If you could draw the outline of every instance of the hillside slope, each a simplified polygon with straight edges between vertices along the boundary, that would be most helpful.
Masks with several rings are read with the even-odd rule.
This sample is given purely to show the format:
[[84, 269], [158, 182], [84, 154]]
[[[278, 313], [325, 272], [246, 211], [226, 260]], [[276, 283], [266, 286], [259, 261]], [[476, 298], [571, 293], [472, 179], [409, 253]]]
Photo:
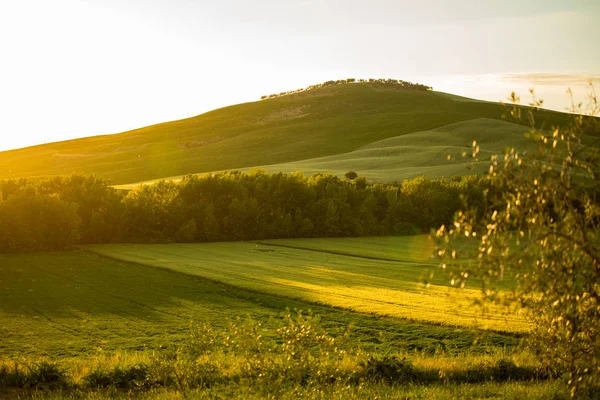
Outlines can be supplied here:
[[[529, 129], [524, 126], [504, 121], [485, 118], [480, 118], [454, 123], [426, 131], [415, 132], [373, 142], [351, 152], [293, 162], [250, 167], [240, 169], [245, 172], [255, 168], [262, 169], [269, 173], [301, 171], [307, 176], [317, 173], [331, 173], [343, 178], [346, 172], [354, 171], [371, 181], [378, 182], [399, 182], [403, 180], [423, 176], [430, 178], [437, 178], [480, 173], [489, 169], [489, 155], [498, 153], [507, 147], [522, 147], [526, 141], [525, 134]], [[481, 147], [480, 156], [483, 161], [475, 164], [467, 157], [462, 158], [462, 153], [466, 151], [470, 156], [473, 139]], [[158, 180], [116, 185], [117, 188], [129, 190], [140, 184], [151, 184]], [[179, 181], [183, 176], [164, 177], [166, 180]], [[449, 154], [453, 159], [448, 159]]]
[[[499, 104], [482, 102], [430, 91], [414, 91], [379, 87], [366, 83], [333, 86], [267, 100], [226, 107], [191, 118], [156, 125], [118, 134], [91, 137], [30, 147], [0, 153], [0, 178], [33, 177], [76, 173], [95, 173], [111, 179], [116, 184], [128, 183], [177, 175], [291, 162], [348, 153], [374, 142], [410, 133], [429, 130], [453, 123], [479, 118], [500, 119], [504, 108]], [[551, 125], [564, 118], [560, 113], [545, 113], [545, 117]]]
[[[463, 158], [462, 153], [466, 151], [470, 156], [473, 139], [481, 146], [480, 157], [484, 160], [489, 160], [489, 155], [498, 153], [507, 147], [514, 146], [521, 147], [525, 141], [525, 132], [529, 129], [523, 126], [498, 120], [480, 118], [451, 124], [431, 130], [411, 133], [374, 142], [352, 152], [288, 163], [260, 166], [269, 173], [302, 171], [307, 176], [317, 173], [327, 172], [343, 177], [346, 172], [353, 170], [370, 181], [383, 182], [391, 182], [423, 176], [430, 178], [438, 178], [485, 172], [490, 167], [488, 162], [473, 163], [470, 158]], [[453, 159], [448, 159], [449, 154]]]

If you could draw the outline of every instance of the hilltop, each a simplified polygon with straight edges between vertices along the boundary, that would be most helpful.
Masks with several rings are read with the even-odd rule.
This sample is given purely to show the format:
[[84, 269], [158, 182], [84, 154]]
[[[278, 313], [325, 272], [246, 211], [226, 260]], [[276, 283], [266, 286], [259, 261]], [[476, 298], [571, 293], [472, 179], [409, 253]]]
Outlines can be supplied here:
[[[500, 104], [479, 101], [428, 90], [411, 90], [398, 85], [383, 85], [371, 82], [321, 86], [308, 91], [292, 92], [269, 99], [226, 107], [193, 117], [146, 127], [118, 134], [90, 137], [29, 147], [0, 153], [0, 179], [23, 177], [38, 177], [76, 173], [97, 174], [110, 179], [117, 185], [194, 173], [265, 166], [271, 169], [315, 171], [331, 165], [331, 171], [338, 173], [361, 168], [360, 164], [348, 162], [348, 158], [362, 159], [365, 151], [382, 160], [388, 145], [398, 150], [398, 141], [421, 140], [420, 149], [428, 148], [429, 142], [422, 142], [423, 137], [431, 137], [438, 146], [454, 146], [454, 135], [472, 131], [473, 126], [494, 124], [506, 110]], [[427, 162], [420, 158], [418, 149], [413, 148], [402, 166], [415, 168], [409, 176], [428, 174]], [[550, 126], [565, 119], [564, 114], [543, 111], [543, 117]], [[512, 134], [523, 134], [519, 126], [505, 122], [501, 129]], [[378, 179], [388, 179], [391, 175], [383, 173]], [[466, 126], [459, 123], [476, 120]], [[394, 138], [390, 143], [384, 140]]]

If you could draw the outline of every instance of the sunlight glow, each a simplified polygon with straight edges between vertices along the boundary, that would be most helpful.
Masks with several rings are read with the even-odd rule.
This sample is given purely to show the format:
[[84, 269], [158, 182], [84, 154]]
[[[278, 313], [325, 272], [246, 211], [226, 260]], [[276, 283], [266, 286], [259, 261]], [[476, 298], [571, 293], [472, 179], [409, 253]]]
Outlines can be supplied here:
[[[597, 76], [600, 57], [591, 38], [600, 36], [600, 26], [596, 23], [600, 7], [593, 2], [547, 1], [536, 0], [526, 3], [509, 1], [477, 5], [469, 1], [448, 2], [436, 0], [427, 5], [408, 1], [377, 0], [370, 4], [368, 13], [359, 1], [308, 1], [293, 3], [263, 0], [251, 5], [239, 0], [218, 2], [86, 0], [27, 0], [1, 2], [0, 16], [0, 150], [91, 135], [114, 133], [168, 120], [183, 118], [228, 105], [257, 100], [261, 95], [298, 88], [331, 79], [370, 77], [395, 78], [426, 83], [435, 89], [487, 100], [502, 100], [513, 90], [521, 91], [530, 83], [509, 81], [502, 77], [515, 73], [546, 73]], [[569, 102], [558, 97], [572, 84], [556, 82], [537, 91], [552, 108], [563, 110]], [[573, 91], [583, 98], [579, 84]]]

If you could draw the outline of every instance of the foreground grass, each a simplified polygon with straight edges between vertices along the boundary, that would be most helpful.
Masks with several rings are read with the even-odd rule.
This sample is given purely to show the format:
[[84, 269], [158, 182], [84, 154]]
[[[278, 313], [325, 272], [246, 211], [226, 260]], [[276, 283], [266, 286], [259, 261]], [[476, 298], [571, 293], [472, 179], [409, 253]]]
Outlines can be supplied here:
[[348, 399], [436, 399], [440, 400], [469, 399], [512, 399], [516, 400], [527, 399], [552, 400], [570, 399], [569, 393], [559, 379], [548, 381], [525, 381], [470, 383], [410, 384], [399, 384], [391, 385], [373, 382], [366, 382], [358, 385], [332, 384], [324, 386], [310, 385], [291, 385], [284, 387], [259, 388], [248, 382], [237, 382], [233, 384], [217, 384], [208, 388], [183, 389], [169, 388], [132, 389], [110, 388], [80, 389], [47, 389], [43, 388], [31, 389], [0, 389], [0, 399], [45, 399], [49, 400], [76, 399], [144, 399], [150, 400], [167, 399], [288, 399], [318, 399], [322, 400], [335, 399], [343, 400]]
[[[331, 336], [316, 317], [287, 313], [276, 326], [269, 328], [254, 319], [231, 324], [224, 330], [215, 330], [209, 325], [199, 325], [191, 329], [189, 337], [178, 347], [149, 353], [114, 353], [64, 360], [59, 363], [32, 360], [0, 363], [0, 395], [41, 398], [96, 398], [128, 396], [150, 398], [161, 396], [204, 398], [288, 398], [295, 395], [307, 398], [371, 398], [405, 395], [454, 396], [471, 393], [484, 397], [509, 390], [521, 395], [535, 393], [511, 382], [540, 383], [553, 377], [537, 365], [535, 358], [525, 353], [508, 356], [502, 350], [489, 355], [433, 356], [399, 353], [392, 355], [369, 354], [347, 342], [350, 338], [347, 332]], [[559, 394], [560, 387], [544, 384], [536, 394]], [[506, 383], [505, 387], [493, 385], [489, 383]]]
[[[432, 245], [423, 237], [269, 241], [265, 243], [220, 243], [184, 246], [93, 246], [94, 251], [110, 251], [110, 259], [87, 251], [0, 256], [0, 392], [0, 398], [98, 399], [103, 398], [224, 398], [342, 399], [409, 398], [528, 398], [551, 399], [568, 398], [561, 382], [539, 364], [535, 357], [516, 348], [517, 336], [445, 324], [386, 317], [374, 310], [367, 314], [350, 311], [347, 302], [336, 308], [311, 296], [299, 296], [291, 284], [289, 292], [243, 284], [280, 279], [313, 285], [323, 293], [344, 283], [347, 295], [370, 305], [369, 291], [389, 290], [392, 305], [404, 291], [423, 296], [427, 289], [417, 284], [423, 273], [433, 266], [428, 256]], [[463, 292], [457, 291], [437, 301], [459, 302]], [[319, 318], [285, 310], [310, 308]], [[412, 308], [421, 307], [423, 315], [431, 305], [412, 303]], [[451, 290], [436, 281], [437, 290]], [[117, 259], [131, 257], [134, 263]]]
[[[516, 314], [505, 314], [499, 309], [493, 309], [484, 315], [471, 304], [480, 296], [479, 290], [450, 288], [441, 274], [433, 275], [430, 287], [420, 283], [438, 268], [424, 256], [432, 246], [424, 235], [420, 237], [348, 239], [345, 251], [343, 241], [324, 241], [327, 245], [311, 240], [291, 240], [256, 242], [148, 245], [109, 245], [87, 246], [89, 250], [110, 258], [161, 268], [218, 281], [249, 290], [338, 307], [364, 313], [455, 326], [513, 332], [526, 332], [529, 326], [523, 318]], [[377, 251], [383, 247], [389, 248], [381, 257], [377, 257]]]
[[35, 391], [26, 393], [13, 391], [6, 393], [6, 399], [23, 399], [27, 398], [52, 400], [73, 399], [129, 399], [133, 398], [150, 400], [175, 399], [286, 399], [295, 400], [299, 398], [324, 400], [335, 399], [343, 400], [350, 399], [363, 399], [367, 400], [384, 399], [429, 399], [444, 400], [467, 399], [492, 399], [519, 400], [523, 399], [546, 400], [558, 400], [570, 398], [567, 392], [556, 382], [513, 382], [508, 383], [462, 384], [452, 384], [437, 386], [409, 385], [385, 386], [374, 384], [364, 385], [360, 387], [334, 386], [326, 388], [317, 388], [300, 386], [270, 393], [263, 393], [244, 386], [235, 385], [227, 386], [217, 386], [207, 389], [199, 389], [182, 391], [165, 389], [155, 389], [142, 393], [133, 394], [125, 390], [110, 389], [102, 391], [63, 391], [53, 392]]

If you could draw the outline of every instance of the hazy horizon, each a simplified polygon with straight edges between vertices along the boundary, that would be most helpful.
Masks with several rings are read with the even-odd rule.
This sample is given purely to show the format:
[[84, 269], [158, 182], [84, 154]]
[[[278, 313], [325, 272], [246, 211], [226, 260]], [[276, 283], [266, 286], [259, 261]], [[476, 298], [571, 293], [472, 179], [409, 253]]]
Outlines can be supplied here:
[[519, 93], [525, 105], [529, 100], [528, 88], [534, 87], [547, 108], [563, 111], [571, 105], [565, 89], [572, 88], [576, 101], [583, 101], [590, 80], [600, 84], [600, 56], [592, 39], [600, 35], [600, 4], [592, 0], [564, 1], [455, 1], [451, 6], [441, 0], [422, 2], [378, 0], [364, 6], [361, 2], [333, 0], [322, 2], [308, 0], [289, 3], [266, 0], [248, 4], [240, 0], [218, 2], [164, 1], [62, 0], [51, 3], [37, 0], [0, 4], [0, 50], [4, 60], [0, 67], [0, 150], [102, 134], [110, 134], [195, 115], [225, 106], [258, 100], [261, 95], [290, 90], [331, 79], [358, 78], [393, 78], [428, 84], [436, 90], [488, 101], [504, 101], [512, 90]]

